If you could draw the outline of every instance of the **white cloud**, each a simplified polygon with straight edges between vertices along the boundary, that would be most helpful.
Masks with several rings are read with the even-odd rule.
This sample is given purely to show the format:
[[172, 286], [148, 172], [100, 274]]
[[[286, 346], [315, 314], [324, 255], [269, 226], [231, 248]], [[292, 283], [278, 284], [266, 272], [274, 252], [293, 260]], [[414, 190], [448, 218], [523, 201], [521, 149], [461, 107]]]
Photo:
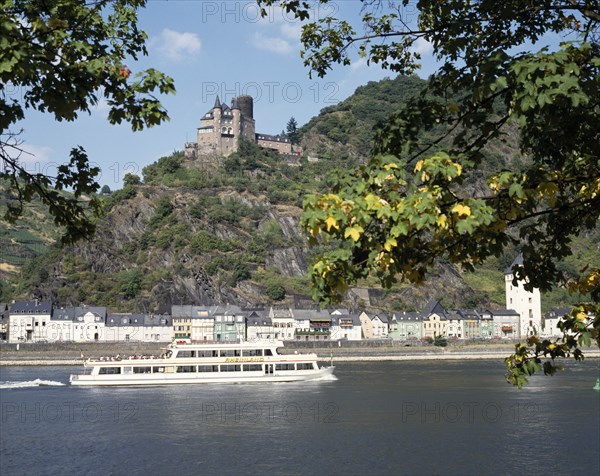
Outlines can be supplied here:
[[163, 29], [158, 39], [156, 39], [153, 43], [158, 44], [157, 49], [159, 53], [163, 55], [167, 59], [173, 61], [181, 61], [185, 56], [192, 55], [199, 52], [201, 48], [201, 41], [197, 34], [185, 32], [182, 33], [168, 29]]
[[281, 38], [267, 36], [259, 32], [255, 32], [251, 39], [251, 44], [255, 47], [259, 49], [269, 51], [280, 54], [288, 54], [293, 51], [293, 47], [291, 45], [288, 41]]
[[280, 30], [282, 34], [290, 40], [299, 41], [302, 31], [302, 24], [298, 22], [296, 23], [284, 23], [280, 26]]
[[350, 65], [351, 70], [354, 71], [367, 67], [367, 58], [365, 57], [361, 57], [356, 61], [352, 62]]
[[32, 164], [40, 162], [45, 162], [49, 161], [52, 150], [49, 146], [41, 146], [24, 142], [19, 144], [10, 141], [4, 146], [8, 156], [12, 159], [17, 159], [20, 164]]
[[412, 50], [417, 53], [424, 55], [425, 54], [429, 54], [433, 51], [433, 47], [432, 43], [421, 37], [419, 37], [415, 42], [413, 45]]

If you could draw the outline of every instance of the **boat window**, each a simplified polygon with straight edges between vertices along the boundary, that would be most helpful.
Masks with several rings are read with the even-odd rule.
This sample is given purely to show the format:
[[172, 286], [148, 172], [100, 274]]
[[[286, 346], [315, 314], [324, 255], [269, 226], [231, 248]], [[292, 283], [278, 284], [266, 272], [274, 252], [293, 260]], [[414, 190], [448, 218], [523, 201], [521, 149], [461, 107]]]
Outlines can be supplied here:
[[195, 357], [195, 351], [189, 350], [179, 350], [177, 354], [177, 358], [191, 358]]
[[165, 371], [165, 367], [163, 366], [156, 366], [152, 368], [154, 374], [155, 373], [164, 373]]
[[197, 352], [197, 356], [200, 357], [218, 357], [218, 351], [216, 350], [200, 350], [198, 351]]
[[312, 363], [298, 363], [297, 366], [297, 370], [312, 370], [313, 368], [313, 367]]
[[265, 349], [264, 351], [264, 355], [267, 356], [272, 356], [273, 354], [271, 350], [272, 349]]
[[260, 364], [244, 364], [243, 367], [243, 371], [262, 371], [262, 365]]
[[228, 350], [221, 350], [220, 352], [220, 356], [223, 357], [238, 357], [242, 354], [241, 353], [240, 349], [230, 349]]
[[241, 371], [241, 366], [239, 365], [221, 365], [220, 367], [220, 371], [223, 372], [228, 372]]
[[263, 353], [262, 349], [249, 349], [247, 350], [243, 350], [242, 353], [243, 356], [263, 356]]
[[123, 372], [121, 373], [126, 374], [131, 374], [132, 372], [132, 367], [130, 366], [125, 366], [127, 367], [123, 367]]
[[121, 372], [121, 367], [101, 367], [99, 371], [99, 374], [120, 374]]
[[142, 374], [151, 373], [152, 371], [152, 367], [148, 366], [144, 366], [146, 367], [133, 367], [133, 373], [136, 374]]
[[216, 365], [199, 365], [198, 368], [198, 372], [218, 372], [218, 366]]
[[190, 365], [186, 366], [177, 366], [177, 368], [176, 372], [179, 373], [189, 373], [196, 372], [196, 366]]
[[275, 369], [276, 370], [294, 370], [294, 364], [276, 364]]

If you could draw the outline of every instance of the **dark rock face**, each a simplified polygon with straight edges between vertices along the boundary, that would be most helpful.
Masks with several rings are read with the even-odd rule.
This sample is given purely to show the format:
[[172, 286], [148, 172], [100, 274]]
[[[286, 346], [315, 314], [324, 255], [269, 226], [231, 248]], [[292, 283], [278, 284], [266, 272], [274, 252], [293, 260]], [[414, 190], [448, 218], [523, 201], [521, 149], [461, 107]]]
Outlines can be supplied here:
[[[50, 298], [62, 304], [77, 304], [76, 291], [80, 286], [91, 286], [96, 292], [93, 304], [160, 312], [169, 309], [171, 304], [236, 304], [242, 306], [270, 305], [264, 285], [246, 276], [235, 282], [222, 278], [227, 272], [229, 277], [236, 266], [226, 261], [247, 254], [252, 235], [266, 240], [263, 263], [250, 264], [250, 270], [262, 267], [286, 278], [306, 276], [308, 261], [306, 240], [299, 227], [300, 208], [287, 205], [271, 205], [264, 198], [226, 188], [201, 191], [226, 200], [234, 200], [247, 207], [259, 207], [263, 217], [244, 222], [223, 223], [197, 213], [190, 213], [190, 205], [198, 199], [200, 192], [178, 188], [140, 186], [137, 195], [114, 206], [98, 225], [95, 238], [66, 249], [49, 274], [47, 281], [31, 292], [39, 299]], [[424, 287], [404, 287], [392, 292], [379, 289], [358, 288], [349, 293], [343, 305], [355, 309], [371, 306], [382, 308], [421, 308], [430, 298], [440, 298], [441, 293], [447, 301], [459, 306], [471, 300], [474, 293], [452, 265], [441, 264]], [[159, 277], [149, 284], [144, 283], [140, 295], [128, 300], [120, 295], [104, 301], [103, 280], [113, 282], [132, 269], [141, 269], [145, 281], [155, 274]], [[236, 243], [239, 249], [201, 247], [200, 253], [192, 244], [192, 238], [200, 229], [215, 239]], [[310, 288], [301, 293], [288, 291], [281, 305], [310, 307]], [[169, 202], [173, 207], [164, 223], [156, 220], [160, 200]], [[176, 228], [178, 232], [161, 241], [161, 233]], [[268, 229], [278, 228], [277, 238], [270, 241]], [[216, 258], [223, 266], [206, 271]], [[70, 291], [69, 297], [65, 300], [64, 295]]]

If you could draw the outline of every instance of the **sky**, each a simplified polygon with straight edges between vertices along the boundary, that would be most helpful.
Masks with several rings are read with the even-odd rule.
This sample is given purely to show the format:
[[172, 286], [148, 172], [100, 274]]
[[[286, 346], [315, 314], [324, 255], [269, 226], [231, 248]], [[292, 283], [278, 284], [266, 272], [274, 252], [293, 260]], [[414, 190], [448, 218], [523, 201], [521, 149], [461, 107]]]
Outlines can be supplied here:
[[[25, 119], [14, 129], [23, 128], [22, 147], [32, 155], [22, 155], [21, 160], [29, 171], [53, 175], [58, 165], [67, 161], [69, 152], [74, 146], [82, 146], [87, 152], [91, 162], [101, 168], [100, 185], [107, 185], [113, 190], [121, 188], [123, 176], [127, 173], [141, 174], [143, 167], [176, 150], [183, 150], [185, 142], [195, 141], [200, 119], [214, 104], [216, 95], [229, 104], [234, 96], [248, 94], [254, 97], [254, 115], [257, 133], [279, 134], [293, 115], [302, 126], [323, 108], [337, 103], [351, 95], [358, 86], [395, 75], [374, 65], [368, 65], [354, 50], [350, 66], [336, 65], [325, 78], [310, 77], [300, 55], [301, 23], [275, 5], [269, 9], [269, 16], [261, 20], [257, 5], [251, 0], [230, 1], [216, 0], [149, 0], [147, 6], [139, 12], [139, 27], [148, 33], [148, 56], [127, 65], [134, 72], [153, 67], [174, 78], [177, 94], [159, 97], [170, 115], [170, 122], [139, 132], [133, 133], [128, 124], [109, 125], [106, 104], [101, 101], [89, 115], [83, 113], [76, 121], [57, 123], [50, 115], [28, 110]], [[313, 20], [332, 15], [360, 26], [360, 0], [335, 0], [328, 4], [315, 6], [311, 13]], [[431, 55], [431, 46], [423, 41], [414, 47], [422, 54], [422, 68], [416, 73], [425, 78], [434, 72], [436, 64]], [[410, 5], [402, 11], [403, 19], [409, 24], [417, 19], [416, 11]], [[18, 97], [23, 94], [15, 88], [8, 94]]]
[[[91, 162], [101, 168], [100, 185], [107, 185], [113, 190], [121, 187], [125, 173], [141, 174], [143, 167], [176, 150], [182, 150], [185, 142], [195, 140], [201, 116], [213, 107], [216, 95], [229, 104], [234, 96], [249, 94], [254, 97], [254, 112], [257, 132], [275, 134], [285, 130], [287, 122], [293, 115], [301, 126], [323, 108], [337, 103], [351, 95], [358, 86], [395, 75], [374, 65], [369, 66], [355, 54], [351, 66], [336, 66], [325, 78], [309, 77], [300, 54], [301, 23], [277, 7], [269, 9], [269, 17], [261, 20], [256, 3], [247, 0], [235, 1], [149, 0], [147, 7], [139, 12], [139, 25], [148, 35], [148, 56], [127, 65], [133, 72], [152, 67], [172, 76], [178, 93], [159, 97], [170, 115], [170, 122], [134, 134], [127, 124], [109, 125], [106, 104], [101, 101], [90, 114], [81, 114], [76, 121], [58, 123], [50, 115], [28, 110], [25, 118], [16, 128], [23, 128], [23, 148], [32, 155], [22, 155], [21, 159], [28, 171], [53, 175], [58, 165], [67, 161], [70, 149], [81, 145], [87, 152]], [[362, 4], [357, 0], [345, 0], [315, 7], [311, 12], [313, 18], [321, 18], [329, 14], [357, 22]], [[419, 45], [424, 54], [425, 66], [420, 74], [427, 77], [433, 70], [427, 66], [429, 45]], [[22, 93], [16, 88], [8, 93], [18, 97]]]

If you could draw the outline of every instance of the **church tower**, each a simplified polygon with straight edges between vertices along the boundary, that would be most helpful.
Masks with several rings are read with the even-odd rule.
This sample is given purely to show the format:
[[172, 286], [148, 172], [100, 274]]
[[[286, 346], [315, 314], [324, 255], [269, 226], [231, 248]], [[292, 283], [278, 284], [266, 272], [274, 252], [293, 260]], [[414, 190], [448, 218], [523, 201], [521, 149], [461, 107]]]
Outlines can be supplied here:
[[513, 266], [523, 265], [523, 258], [520, 254], [513, 262], [510, 267], [505, 270], [506, 308], [516, 311], [520, 316], [520, 326], [521, 336], [539, 335], [542, 329], [541, 318], [541, 298], [539, 289], [535, 288], [531, 291], [525, 290], [523, 281], [518, 281], [516, 287], [512, 282], [514, 277], [513, 270]]

